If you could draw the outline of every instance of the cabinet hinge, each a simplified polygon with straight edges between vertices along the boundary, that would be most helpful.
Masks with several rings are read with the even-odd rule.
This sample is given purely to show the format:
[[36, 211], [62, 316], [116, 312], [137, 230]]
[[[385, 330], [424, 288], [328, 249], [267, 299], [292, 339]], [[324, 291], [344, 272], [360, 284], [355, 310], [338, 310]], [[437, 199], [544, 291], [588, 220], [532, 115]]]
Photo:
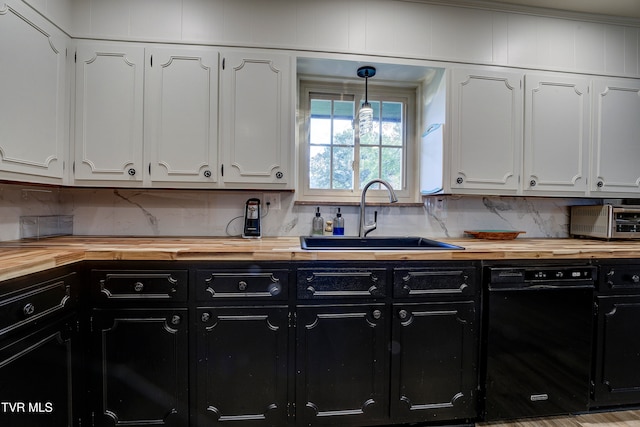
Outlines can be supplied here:
[[225, 62], [226, 58], [223, 58], [222, 61], [222, 70], [226, 69], [225, 68]]
[[221, 176], [224, 176], [224, 164], [222, 164], [221, 167]]
[[287, 404], [287, 415], [289, 418], [293, 418], [295, 415], [295, 403], [290, 402], [288, 403]]
[[599, 307], [599, 306], [596, 300], [593, 304], [593, 315], [596, 316], [598, 315]]
[[72, 164], [72, 171], [75, 175], [75, 160]]
[[592, 398], [595, 396], [595, 383], [592, 379], [590, 382], [590, 394]]
[[297, 314], [294, 312], [289, 312], [288, 317], [289, 328], [294, 328], [296, 327], [297, 319]]
[[[91, 316], [89, 319], [89, 327], [91, 334], [93, 331], [93, 324], [94, 318]], [[93, 412], [92, 415], [93, 417]]]
[[74, 54], [74, 63], [77, 63], [77, 50]]
[[151, 162], [150, 162], [148, 167], [149, 175], [151, 174]]
[[150, 66], [153, 67], [153, 55], [150, 55]]

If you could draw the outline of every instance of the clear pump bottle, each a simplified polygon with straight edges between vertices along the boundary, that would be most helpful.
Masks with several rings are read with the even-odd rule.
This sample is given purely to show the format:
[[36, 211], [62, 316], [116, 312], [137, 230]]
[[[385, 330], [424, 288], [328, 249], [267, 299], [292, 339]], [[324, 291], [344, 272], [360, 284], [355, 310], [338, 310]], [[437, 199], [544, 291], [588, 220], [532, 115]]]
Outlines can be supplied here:
[[317, 207], [316, 211], [315, 216], [312, 221], [312, 235], [322, 235], [324, 232], [324, 220], [321, 216], [319, 207]]
[[333, 222], [333, 235], [344, 235], [344, 219], [340, 211], [340, 207]]

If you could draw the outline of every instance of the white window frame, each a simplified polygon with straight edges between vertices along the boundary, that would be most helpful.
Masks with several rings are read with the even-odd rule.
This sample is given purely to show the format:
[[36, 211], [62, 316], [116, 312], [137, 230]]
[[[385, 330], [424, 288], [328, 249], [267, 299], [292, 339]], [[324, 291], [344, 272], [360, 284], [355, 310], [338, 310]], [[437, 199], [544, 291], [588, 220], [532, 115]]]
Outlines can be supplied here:
[[[309, 133], [310, 113], [310, 93], [342, 94], [348, 97], [353, 96], [357, 106], [364, 95], [364, 82], [360, 80], [352, 82], [308, 79], [301, 78], [299, 84], [299, 104], [298, 109], [299, 125], [298, 146], [299, 150], [298, 185], [297, 197], [298, 201], [319, 202], [360, 202], [361, 190], [357, 188], [351, 190], [309, 189], [309, 175], [308, 170], [310, 158]], [[418, 164], [418, 140], [415, 130], [419, 112], [416, 107], [419, 87], [413, 86], [386, 84], [373, 84], [369, 79], [368, 88], [368, 96], [370, 100], [378, 100], [400, 102], [404, 103], [404, 125], [403, 170], [404, 174], [402, 188], [393, 188], [400, 203], [414, 203], [419, 201], [417, 178]], [[389, 202], [387, 190], [376, 190], [372, 187], [367, 194], [367, 201]], [[355, 120], [357, 120], [357, 111], [355, 111]], [[355, 157], [354, 162], [359, 161]]]

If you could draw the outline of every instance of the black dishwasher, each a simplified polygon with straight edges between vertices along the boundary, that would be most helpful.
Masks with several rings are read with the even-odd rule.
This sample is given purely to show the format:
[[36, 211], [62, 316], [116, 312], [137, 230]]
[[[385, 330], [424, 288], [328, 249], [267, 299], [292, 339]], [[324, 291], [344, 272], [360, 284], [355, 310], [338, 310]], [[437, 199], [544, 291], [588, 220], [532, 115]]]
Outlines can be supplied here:
[[548, 265], [544, 266], [495, 266], [486, 268], [487, 290], [485, 302], [486, 346], [485, 420], [521, 418], [580, 412], [588, 410], [592, 338], [594, 282], [597, 276], [595, 266]]

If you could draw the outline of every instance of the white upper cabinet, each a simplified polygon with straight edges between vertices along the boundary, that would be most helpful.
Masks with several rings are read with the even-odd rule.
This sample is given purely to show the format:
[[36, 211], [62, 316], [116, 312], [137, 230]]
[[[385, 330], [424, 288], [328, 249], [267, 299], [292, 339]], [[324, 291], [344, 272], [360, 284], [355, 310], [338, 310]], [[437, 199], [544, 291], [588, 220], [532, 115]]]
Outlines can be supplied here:
[[165, 186], [169, 183], [210, 184], [218, 182], [218, 54], [217, 50], [182, 47], [154, 47], [146, 49], [145, 102], [145, 159], [151, 184]]
[[292, 188], [294, 184], [292, 169], [294, 127], [292, 57], [286, 54], [232, 51], [223, 54], [221, 85], [222, 85], [221, 112], [221, 150], [224, 184], [235, 188], [250, 185], [252, 189], [256, 185], [263, 188]]
[[525, 115], [523, 188], [525, 193], [538, 194], [584, 195], [587, 191], [590, 109], [589, 90], [589, 79], [551, 74], [527, 74], [525, 78]]
[[77, 184], [85, 184], [84, 180], [102, 180], [117, 181], [121, 184], [128, 182], [134, 185], [141, 184], [143, 177], [142, 162], [143, 140], [143, 90], [144, 68], [144, 47], [128, 43], [113, 43], [83, 42], [78, 45], [76, 61], [75, 169], [74, 176]]
[[521, 166], [523, 89], [522, 84], [523, 77], [522, 73], [487, 70], [454, 69], [452, 73], [451, 86], [451, 120], [450, 185], [452, 192], [459, 193], [516, 194], [519, 188], [519, 177]]
[[594, 105], [594, 135], [593, 146], [591, 194], [594, 196], [616, 194], [633, 195], [640, 193], [640, 80], [609, 79], [607, 80], [595, 80], [593, 97]]
[[24, 181], [63, 184], [65, 159], [67, 151], [69, 130], [67, 113], [66, 56], [68, 39], [49, 23], [29, 10], [17, 10], [6, 4], [0, 4], [0, 168], [4, 177]]

